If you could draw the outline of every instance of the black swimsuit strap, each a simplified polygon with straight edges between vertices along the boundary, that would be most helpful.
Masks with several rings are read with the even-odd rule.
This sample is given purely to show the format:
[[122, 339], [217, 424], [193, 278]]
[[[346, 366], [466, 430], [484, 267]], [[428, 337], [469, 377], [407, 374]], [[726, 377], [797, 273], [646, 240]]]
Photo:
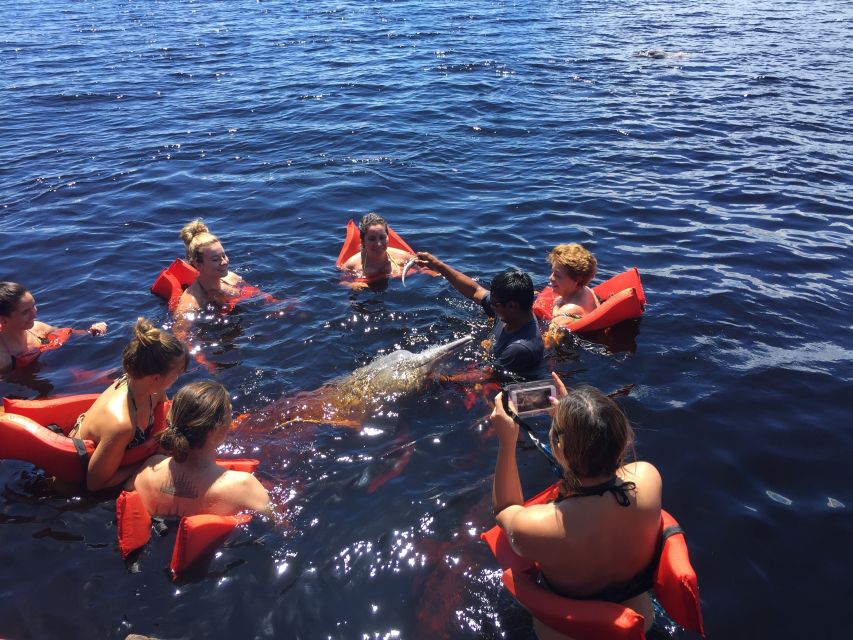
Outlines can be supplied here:
[[31, 330], [27, 330], [30, 334], [36, 338], [42, 346], [48, 345], [50, 342], [50, 338], [47, 336], [40, 336]]
[[608, 492], [612, 493], [617, 502], [621, 506], [626, 507], [630, 506], [630, 501], [629, 492], [637, 490], [635, 482], [624, 482], [617, 484], [618, 480], [615, 475], [609, 479], [599, 484], [591, 486], [581, 486], [573, 489], [573, 493], [555, 500], [556, 503], [565, 499], [593, 496], [601, 496]]
[[116, 388], [122, 383], [128, 384], [128, 397], [133, 411], [132, 422], [134, 429], [134, 436], [127, 448], [129, 449], [138, 446], [147, 439], [153, 426], [155, 421], [153, 397], [149, 395], [149, 418], [148, 423], [144, 431], [137, 426], [138, 408], [135, 399], [129, 387], [127, 373], [117, 380], [115, 384]]

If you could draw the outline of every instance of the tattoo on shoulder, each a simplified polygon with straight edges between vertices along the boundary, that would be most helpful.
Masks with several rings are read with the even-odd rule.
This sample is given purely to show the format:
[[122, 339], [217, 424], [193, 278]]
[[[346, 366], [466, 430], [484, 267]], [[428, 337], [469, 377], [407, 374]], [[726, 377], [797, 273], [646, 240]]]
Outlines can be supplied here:
[[199, 494], [197, 489], [192, 482], [188, 475], [179, 472], [174, 474], [170, 482], [164, 482], [160, 487], [160, 492], [180, 498], [188, 498], [193, 499], [197, 498]]

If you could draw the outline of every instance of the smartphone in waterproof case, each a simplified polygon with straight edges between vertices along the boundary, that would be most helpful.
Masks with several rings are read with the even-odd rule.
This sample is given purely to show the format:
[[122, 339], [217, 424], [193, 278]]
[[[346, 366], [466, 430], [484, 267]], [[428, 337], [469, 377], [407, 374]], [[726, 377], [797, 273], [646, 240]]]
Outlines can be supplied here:
[[514, 405], [519, 416], [528, 416], [546, 412], [550, 410], [551, 406], [549, 398], [557, 396], [556, 388], [552, 380], [541, 380], [531, 382], [509, 385], [505, 388], [505, 392]]

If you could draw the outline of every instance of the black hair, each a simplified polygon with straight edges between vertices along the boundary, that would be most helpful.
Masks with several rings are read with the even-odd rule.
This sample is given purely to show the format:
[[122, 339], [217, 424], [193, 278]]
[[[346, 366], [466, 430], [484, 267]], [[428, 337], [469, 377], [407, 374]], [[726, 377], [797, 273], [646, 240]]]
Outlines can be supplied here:
[[492, 299], [504, 303], [515, 301], [523, 311], [528, 311], [532, 309], [535, 293], [531, 277], [526, 272], [510, 269], [496, 275], [491, 282], [490, 291]]
[[0, 315], [7, 316], [14, 312], [16, 307], [28, 290], [21, 285], [13, 282], [5, 281], [0, 283]]

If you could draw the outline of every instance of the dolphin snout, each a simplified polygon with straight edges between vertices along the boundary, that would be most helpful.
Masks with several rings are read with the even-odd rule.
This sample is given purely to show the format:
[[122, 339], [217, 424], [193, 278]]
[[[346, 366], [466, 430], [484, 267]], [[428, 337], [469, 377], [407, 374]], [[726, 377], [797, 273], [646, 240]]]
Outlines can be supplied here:
[[460, 349], [474, 340], [472, 335], [467, 335], [446, 344], [436, 346], [431, 348], [426, 351], [419, 354], [423, 363], [431, 367], [435, 365], [449, 355]]

